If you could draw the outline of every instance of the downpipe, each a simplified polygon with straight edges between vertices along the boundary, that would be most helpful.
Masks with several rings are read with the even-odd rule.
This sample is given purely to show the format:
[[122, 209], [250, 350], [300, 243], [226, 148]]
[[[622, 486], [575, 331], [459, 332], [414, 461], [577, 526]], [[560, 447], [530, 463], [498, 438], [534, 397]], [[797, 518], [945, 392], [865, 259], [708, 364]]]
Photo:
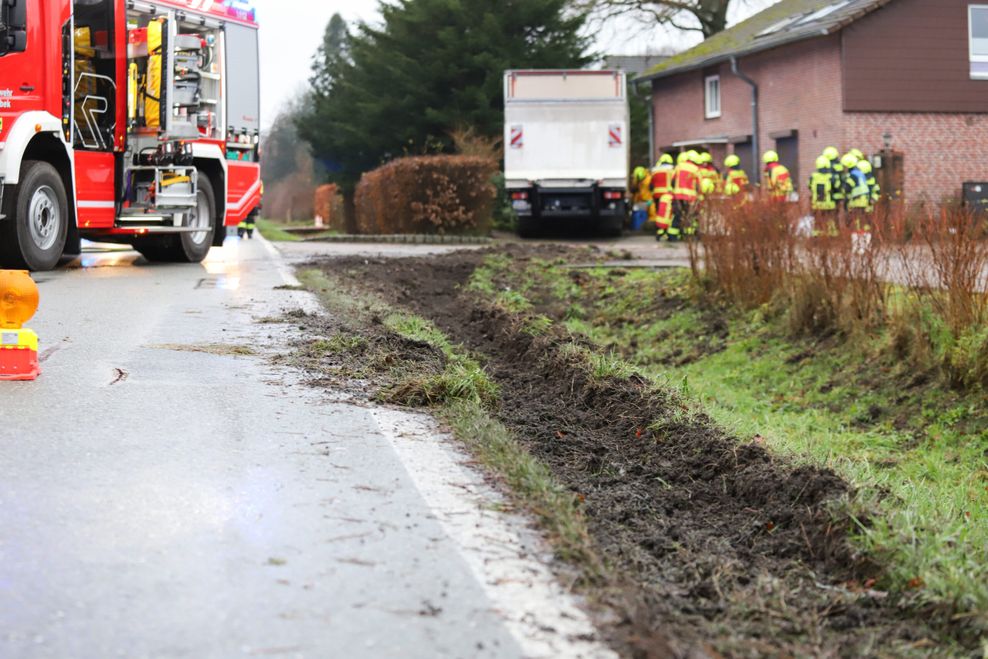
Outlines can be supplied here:
[[759, 128], [759, 89], [756, 82], [740, 70], [739, 63], [736, 56], [731, 56], [730, 60], [732, 74], [740, 79], [751, 87], [752, 93], [752, 102], [751, 100], [753, 122], [752, 145], [753, 181], [757, 184], [761, 183], [760, 151], [759, 146], [760, 141]]

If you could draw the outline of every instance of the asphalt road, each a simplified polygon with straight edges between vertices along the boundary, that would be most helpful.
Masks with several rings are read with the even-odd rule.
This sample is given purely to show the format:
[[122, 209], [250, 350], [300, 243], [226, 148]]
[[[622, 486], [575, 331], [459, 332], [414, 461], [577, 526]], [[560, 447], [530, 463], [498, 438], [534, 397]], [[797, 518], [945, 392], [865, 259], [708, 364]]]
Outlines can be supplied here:
[[270, 354], [285, 350], [295, 328], [256, 322], [290, 308], [315, 306], [307, 294], [275, 289], [293, 279], [272, 245], [233, 240], [199, 266], [150, 266], [131, 252], [97, 252], [58, 272], [39, 276], [42, 310], [30, 326], [41, 335], [44, 373], [36, 383], [0, 383], [0, 657], [522, 657], [607, 656], [584, 613], [544, 567], [545, 549], [523, 518], [494, 512], [501, 498], [466, 463], [467, 457], [425, 417], [352, 405], [304, 384], [299, 373], [272, 364]]

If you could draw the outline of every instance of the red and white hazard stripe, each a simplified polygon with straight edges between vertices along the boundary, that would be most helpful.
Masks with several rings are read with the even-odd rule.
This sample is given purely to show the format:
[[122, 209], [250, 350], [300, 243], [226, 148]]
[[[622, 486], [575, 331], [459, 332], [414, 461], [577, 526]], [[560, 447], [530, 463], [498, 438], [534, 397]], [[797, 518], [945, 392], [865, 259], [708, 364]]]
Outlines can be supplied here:
[[623, 126], [616, 124], [612, 124], [609, 128], [609, 143], [610, 147], [615, 148], [623, 146]]
[[521, 125], [511, 126], [510, 143], [510, 147], [513, 149], [522, 149], [524, 146], [524, 131]]

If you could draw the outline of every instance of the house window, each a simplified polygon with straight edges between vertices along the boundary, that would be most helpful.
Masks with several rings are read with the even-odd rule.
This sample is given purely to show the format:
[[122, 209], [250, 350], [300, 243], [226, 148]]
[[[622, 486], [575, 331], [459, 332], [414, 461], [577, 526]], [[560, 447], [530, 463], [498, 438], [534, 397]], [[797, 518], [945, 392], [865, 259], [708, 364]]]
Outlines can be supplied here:
[[707, 119], [719, 118], [721, 115], [721, 94], [720, 75], [716, 76], [709, 76], [705, 78], [705, 115]]
[[988, 80], [988, 5], [970, 5], [969, 10], [969, 48], [971, 79]]

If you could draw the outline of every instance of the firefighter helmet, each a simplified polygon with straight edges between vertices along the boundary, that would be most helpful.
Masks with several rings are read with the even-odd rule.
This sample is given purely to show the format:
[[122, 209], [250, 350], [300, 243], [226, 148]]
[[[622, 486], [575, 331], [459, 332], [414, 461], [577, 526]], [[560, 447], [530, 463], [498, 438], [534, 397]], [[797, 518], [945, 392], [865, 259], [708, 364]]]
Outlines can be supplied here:
[[775, 163], [779, 162], [779, 156], [777, 152], [773, 150], [769, 150], [763, 154], [763, 162], [766, 164]]
[[841, 158], [841, 163], [845, 168], [849, 170], [853, 168], [858, 164], [859, 160], [853, 153], [847, 153]]
[[740, 158], [737, 154], [733, 154], [726, 157], [724, 162], [724, 166], [728, 168], [732, 168], [740, 166], [741, 162]]
[[865, 159], [865, 157], [864, 153], [860, 150], [856, 148], [852, 148], [850, 151], [851, 155], [852, 154], [860, 161]]
[[659, 160], [659, 164], [667, 164], [671, 165], [674, 164], [673, 156], [667, 153], [663, 153]]
[[840, 153], [836, 147], [830, 146], [825, 149], [822, 154], [827, 159], [832, 162], [840, 160]]
[[817, 159], [815, 164], [817, 169], [820, 170], [827, 169], [831, 167], [832, 163], [831, 159], [824, 155]]
[[873, 173], [873, 168], [870, 162], [866, 159], [863, 159], [858, 162], [857, 166], [859, 170], [865, 175]]
[[688, 151], [688, 156], [689, 160], [695, 164], [702, 164], [699, 152], [693, 150]]
[[689, 153], [684, 151], [678, 154], [677, 159], [677, 163], [680, 165], [684, 164], [690, 160]]
[[703, 164], [709, 164], [713, 162], [713, 156], [708, 152], [703, 152], [699, 154], [700, 156], [700, 162]]
[[643, 167], [637, 167], [633, 173], [633, 178], [636, 183], [641, 183], [647, 176], [647, 170]]

